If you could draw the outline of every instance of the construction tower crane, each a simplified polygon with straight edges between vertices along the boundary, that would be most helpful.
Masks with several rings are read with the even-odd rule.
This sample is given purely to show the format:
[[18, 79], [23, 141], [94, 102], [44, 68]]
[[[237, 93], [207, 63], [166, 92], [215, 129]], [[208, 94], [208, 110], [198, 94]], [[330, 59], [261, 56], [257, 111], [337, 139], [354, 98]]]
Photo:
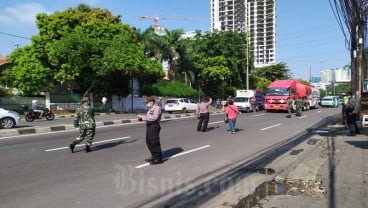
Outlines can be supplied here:
[[161, 33], [163, 32], [163, 28], [159, 26], [158, 21], [159, 19], [166, 20], [172, 19], [175, 20], [182, 20], [186, 21], [187, 20], [192, 21], [196, 20], [200, 21], [207, 20], [206, 18], [192, 17], [168, 17], [150, 16], [140, 16], [139, 18], [140, 20], [147, 19], [152, 19], [153, 21], [153, 27], [155, 32], [157, 33]]

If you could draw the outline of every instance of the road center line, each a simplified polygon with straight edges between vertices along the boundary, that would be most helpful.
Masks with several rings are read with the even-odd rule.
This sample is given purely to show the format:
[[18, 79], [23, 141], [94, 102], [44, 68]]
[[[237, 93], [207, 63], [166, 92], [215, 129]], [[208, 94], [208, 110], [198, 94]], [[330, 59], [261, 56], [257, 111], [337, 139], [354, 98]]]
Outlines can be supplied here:
[[[167, 157], [163, 158], [163, 160], [167, 160], [181, 156], [197, 151], [210, 147], [210, 145], [207, 145], [200, 147], [186, 151], [180, 153]], [[149, 164], [151, 163], [145, 163], [140, 165], [139, 165], [134, 168], [138, 168], [136, 169], [141, 168], [151, 165]]]
[[302, 119], [307, 117], [307, 115], [303, 115], [305, 116], [302, 116], [298, 119]]
[[[108, 142], [122, 140], [132, 138], [129, 136], [127, 137], [117, 138], [113, 139], [105, 140], [93, 142], [93, 144], [105, 143]], [[48, 152], [60, 150], [67, 149], [70, 147], [66, 146], [68, 147], [63, 147], [51, 149], [43, 150], [47, 152]], [[76, 145], [76, 147], [83, 146], [85, 145], [83, 144], [80, 144]]]
[[262, 131], [272, 128], [276, 127], [281, 125], [281, 123], [271, 126], [261, 129], [260, 130]]

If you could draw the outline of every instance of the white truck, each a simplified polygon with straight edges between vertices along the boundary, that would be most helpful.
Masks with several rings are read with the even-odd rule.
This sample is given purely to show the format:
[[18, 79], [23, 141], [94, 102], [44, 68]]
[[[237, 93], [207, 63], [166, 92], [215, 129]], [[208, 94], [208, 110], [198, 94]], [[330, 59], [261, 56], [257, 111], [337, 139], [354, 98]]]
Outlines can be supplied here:
[[240, 112], [250, 112], [252, 108], [251, 107], [250, 99], [255, 96], [256, 92], [256, 90], [237, 90], [236, 93], [236, 97], [234, 97], [234, 106], [235, 104], [238, 108]]
[[255, 96], [256, 90], [237, 90], [236, 93], [236, 97], [251, 97]]

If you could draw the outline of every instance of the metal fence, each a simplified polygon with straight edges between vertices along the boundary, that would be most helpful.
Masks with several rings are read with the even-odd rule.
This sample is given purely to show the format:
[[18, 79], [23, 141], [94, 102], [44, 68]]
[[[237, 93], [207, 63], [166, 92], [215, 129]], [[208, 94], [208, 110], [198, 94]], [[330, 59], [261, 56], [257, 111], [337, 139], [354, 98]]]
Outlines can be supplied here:
[[[44, 96], [33, 97], [13, 96], [8, 96], [4, 97], [0, 97], [0, 108], [4, 108], [9, 110], [13, 110], [19, 112], [23, 112], [22, 106], [24, 105], [31, 106], [33, 100], [37, 100], [39, 105], [41, 106], [45, 106], [46, 105], [46, 101]], [[82, 95], [78, 94], [51, 94], [50, 97], [50, 101], [51, 105], [56, 104], [60, 104], [64, 106], [68, 106], [72, 104], [73, 106], [79, 104], [82, 97]]]

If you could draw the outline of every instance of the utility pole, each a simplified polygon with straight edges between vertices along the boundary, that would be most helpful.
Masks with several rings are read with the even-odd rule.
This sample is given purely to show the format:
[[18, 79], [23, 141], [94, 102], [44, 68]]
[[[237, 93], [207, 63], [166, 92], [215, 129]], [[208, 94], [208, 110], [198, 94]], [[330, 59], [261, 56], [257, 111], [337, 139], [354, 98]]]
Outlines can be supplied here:
[[[365, 48], [364, 44], [364, 40], [365, 34], [364, 35], [365, 29], [365, 18], [361, 19], [360, 18], [358, 25], [358, 32], [357, 30], [358, 36], [357, 44], [358, 60], [358, 66], [357, 82], [358, 80], [357, 87], [358, 87], [357, 91], [362, 92], [363, 88], [362, 89], [363, 75], [363, 64], [364, 48]], [[365, 16], [366, 12], [366, 0], [364, 0], [362, 6], [362, 12], [361, 16]]]

